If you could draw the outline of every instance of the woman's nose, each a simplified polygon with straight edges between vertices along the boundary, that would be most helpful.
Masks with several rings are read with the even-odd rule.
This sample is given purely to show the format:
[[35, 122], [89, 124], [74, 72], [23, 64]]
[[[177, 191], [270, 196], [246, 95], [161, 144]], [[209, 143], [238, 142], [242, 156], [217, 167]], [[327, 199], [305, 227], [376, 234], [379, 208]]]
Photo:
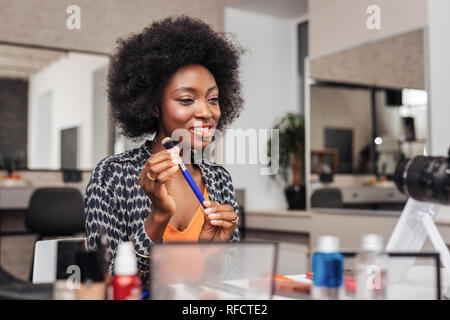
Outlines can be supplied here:
[[195, 117], [202, 118], [208, 118], [212, 117], [212, 114], [209, 107], [207, 102], [205, 101], [200, 101], [198, 104], [198, 105], [194, 114]]

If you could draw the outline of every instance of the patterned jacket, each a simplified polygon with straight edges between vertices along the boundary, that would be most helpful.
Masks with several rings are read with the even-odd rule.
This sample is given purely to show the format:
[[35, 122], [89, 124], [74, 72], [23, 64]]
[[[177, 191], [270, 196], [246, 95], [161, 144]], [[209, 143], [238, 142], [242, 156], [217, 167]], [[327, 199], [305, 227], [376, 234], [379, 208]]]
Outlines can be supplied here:
[[[103, 227], [109, 243], [107, 255], [109, 266], [109, 273], [112, 274], [115, 255], [120, 242], [129, 241], [133, 243], [141, 279], [146, 280], [149, 268], [149, 251], [152, 241], [144, 230], [144, 221], [151, 210], [151, 201], [139, 183], [139, 176], [147, 160], [152, 153], [151, 148], [151, 141], [147, 140], [141, 147], [119, 154], [107, 157], [100, 162], [93, 171], [85, 195], [85, 221], [87, 244], [89, 250], [95, 249], [99, 240], [100, 231]], [[239, 210], [234, 193], [231, 176], [223, 167], [203, 159], [199, 165], [204, 183], [205, 182], [210, 199], [221, 204], [229, 204], [238, 215]], [[239, 241], [239, 231], [237, 225], [235, 231], [229, 241], [234, 242]]]

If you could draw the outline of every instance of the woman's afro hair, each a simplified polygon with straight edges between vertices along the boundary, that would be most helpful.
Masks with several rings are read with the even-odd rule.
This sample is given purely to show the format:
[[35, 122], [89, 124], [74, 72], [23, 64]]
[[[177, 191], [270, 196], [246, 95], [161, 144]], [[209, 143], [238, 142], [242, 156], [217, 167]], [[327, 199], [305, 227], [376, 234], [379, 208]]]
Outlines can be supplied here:
[[217, 33], [208, 25], [200, 20], [184, 16], [167, 18], [153, 23], [147, 27], [140, 33], [134, 34], [127, 38], [117, 40], [117, 51], [112, 55], [107, 82], [107, 92], [110, 105], [114, 117], [119, 124], [124, 135], [133, 138], [157, 132], [158, 128], [158, 120], [155, 116], [155, 110], [161, 106], [164, 89], [172, 75], [181, 67], [191, 64], [200, 64], [206, 68], [212, 73], [219, 88], [219, 102], [221, 110], [221, 117], [218, 124], [218, 129], [222, 129], [238, 117], [243, 105], [239, 75], [240, 57], [244, 50], [238, 45], [226, 37], [225, 33]]

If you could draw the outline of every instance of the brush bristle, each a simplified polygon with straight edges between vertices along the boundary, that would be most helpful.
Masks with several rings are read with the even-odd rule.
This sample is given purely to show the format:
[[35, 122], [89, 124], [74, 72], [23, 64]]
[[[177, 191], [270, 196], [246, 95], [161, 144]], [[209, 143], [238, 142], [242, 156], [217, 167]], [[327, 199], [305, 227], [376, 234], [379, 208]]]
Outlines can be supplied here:
[[174, 147], [174, 142], [169, 138], [171, 137], [167, 137], [162, 140], [162, 144], [166, 149], [170, 149]]

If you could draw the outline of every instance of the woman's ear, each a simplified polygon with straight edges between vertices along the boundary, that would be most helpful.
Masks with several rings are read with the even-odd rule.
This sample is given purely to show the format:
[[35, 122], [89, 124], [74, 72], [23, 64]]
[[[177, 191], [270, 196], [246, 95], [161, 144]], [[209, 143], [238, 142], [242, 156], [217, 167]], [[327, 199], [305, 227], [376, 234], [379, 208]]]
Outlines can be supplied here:
[[159, 119], [160, 115], [160, 108], [158, 107], [153, 110], [153, 115], [154, 117]]

